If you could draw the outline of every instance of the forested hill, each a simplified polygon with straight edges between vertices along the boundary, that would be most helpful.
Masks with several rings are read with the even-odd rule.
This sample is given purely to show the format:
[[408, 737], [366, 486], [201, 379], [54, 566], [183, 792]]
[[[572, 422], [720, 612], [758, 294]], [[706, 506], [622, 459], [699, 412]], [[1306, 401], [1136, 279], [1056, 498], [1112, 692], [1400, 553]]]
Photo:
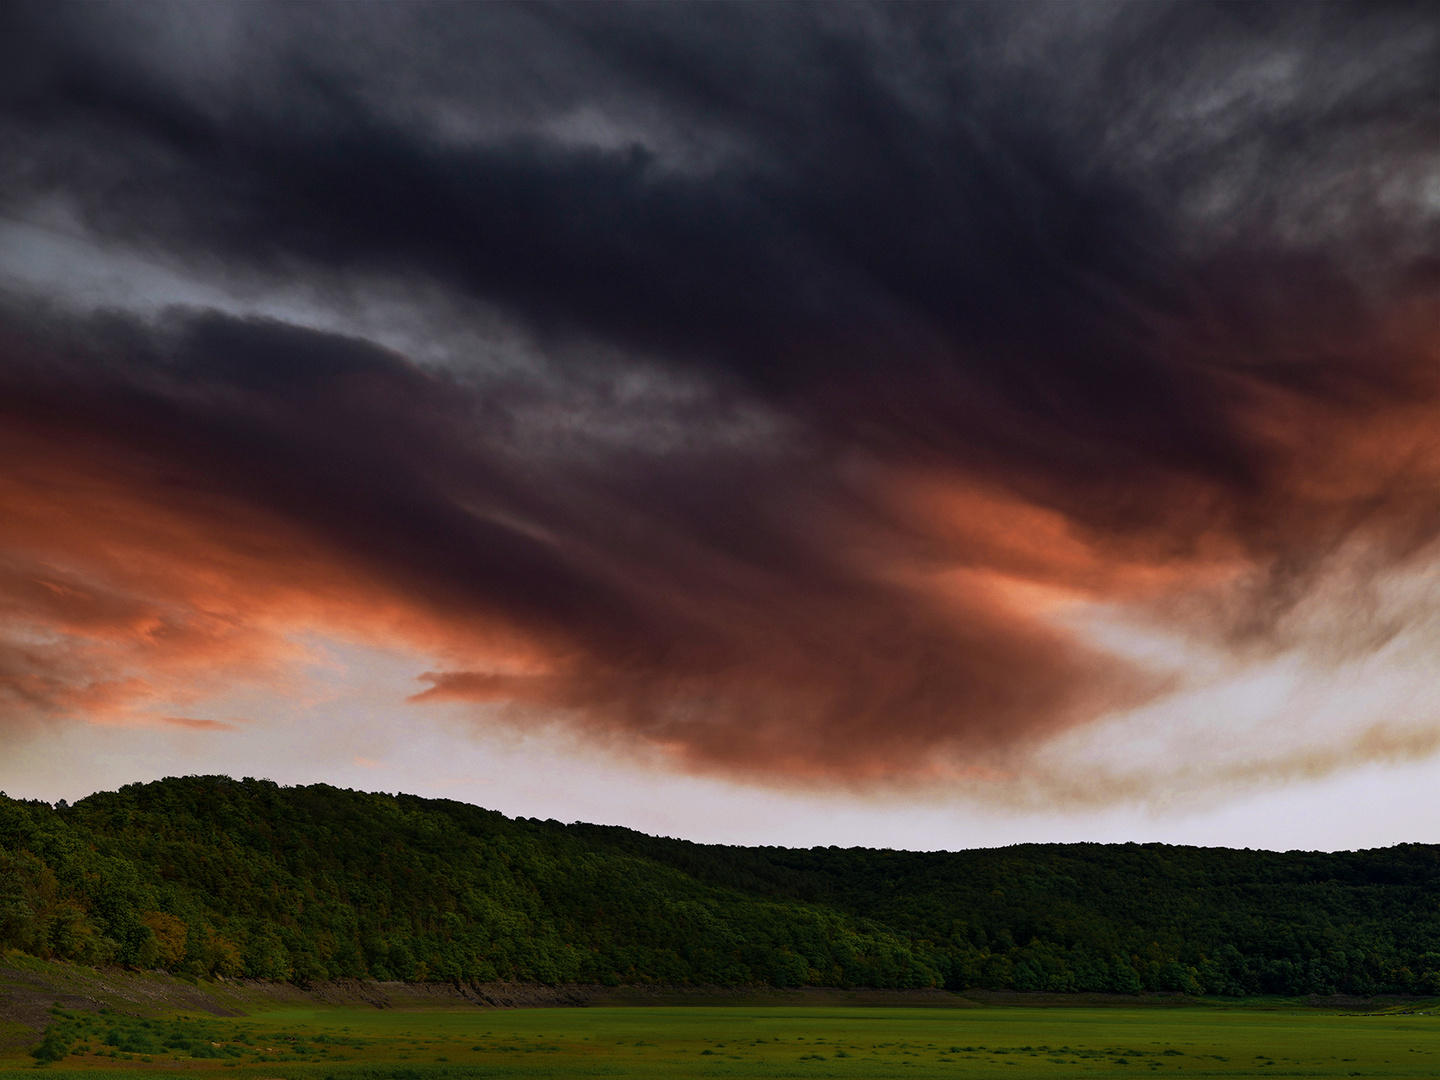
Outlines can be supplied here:
[[162, 968], [186, 974], [309, 980], [338, 976], [408, 979], [870, 986], [1072, 990], [1181, 990], [1214, 994], [1440, 992], [1440, 848], [1416, 845], [1336, 855], [1134, 845], [1031, 845], [951, 853], [825, 848], [802, 850], [698, 845], [611, 827], [517, 819], [456, 802], [216, 777], [186, 777], [96, 794], [69, 807], [0, 797], [0, 946], [85, 962]]

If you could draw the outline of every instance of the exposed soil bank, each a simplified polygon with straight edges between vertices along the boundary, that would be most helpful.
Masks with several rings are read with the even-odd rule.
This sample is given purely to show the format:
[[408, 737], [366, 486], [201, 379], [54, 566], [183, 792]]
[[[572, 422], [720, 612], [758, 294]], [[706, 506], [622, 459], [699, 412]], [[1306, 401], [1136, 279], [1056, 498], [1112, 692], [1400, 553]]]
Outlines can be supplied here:
[[[607, 987], [587, 984], [486, 983], [482, 984], [381, 982], [349, 979], [328, 980], [303, 986], [255, 980], [192, 981], [160, 972], [142, 972], [42, 961], [15, 953], [0, 959], [0, 1048], [31, 1044], [49, 1021], [48, 1010], [54, 1003], [70, 1009], [110, 1009], [140, 1015], [190, 1012], [232, 1017], [279, 1008], [301, 1008], [318, 1005], [408, 1009], [468, 1007], [490, 1009], [608, 1005], [730, 1005], [963, 1007], [996, 1006], [1183, 1006], [1201, 1003], [1182, 994], [1052, 994], [969, 990], [962, 995], [940, 990], [891, 990], [808, 987], [795, 989], [638, 986]], [[1407, 999], [1387, 998], [1311, 998], [1305, 1003], [1316, 1007], [1368, 1011], [1393, 1006]]]
[[465, 1007], [492, 1009], [602, 1005], [721, 1005], [725, 1004], [967, 1006], [973, 1003], [943, 990], [873, 990], [806, 987], [794, 989], [637, 986], [608, 987], [590, 984], [464, 983], [414, 983], [345, 979], [319, 981], [304, 986], [255, 980], [190, 980], [159, 972], [140, 972], [42, 961], [13, 954], [0, 960], [0, 1020], [38, 1031], [48, 1022], [47, 1010], [56, 1003], [70, 1009], [111, 1009], [140, 1015], [190, 1011], [222, 1016], [236, 1016], [270, 1009], [319, 1005], [406, 1009]]

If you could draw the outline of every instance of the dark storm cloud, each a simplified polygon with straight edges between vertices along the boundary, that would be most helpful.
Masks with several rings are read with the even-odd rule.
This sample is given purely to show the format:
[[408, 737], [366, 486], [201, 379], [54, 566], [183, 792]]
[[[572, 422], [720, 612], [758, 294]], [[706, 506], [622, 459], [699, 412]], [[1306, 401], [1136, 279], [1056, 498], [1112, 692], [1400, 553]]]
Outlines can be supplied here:
[[[139, 526], [170, 561], [172, 608], [202, 608], [217, 576], [241, 592], [258, 573], [316, 595], [344, 592], [347, 630], [382, 624], [403, 608], [409, 639], [457, 657], [486, 645], [522, 667], [519, 674], [435, 673], [417, 700], [511, 700], [518, 709], [578, 711], [596, 728], [666, 743], [701, 764], [804, 775], [891, 773], [936, 748], [992, 748], [1074, 719], [1076, 712], [1139, 688], [1113, 664], [973, 598], [959, 623], [925, 599], [857, 573], [841, 529], [825, 527], [846, 497], [820, 460], [740, 446], [703, 448], [637, 464], [631, 449], [610, 460], [539, 462], [515, 456], [513, 428], [531, 390], [522, 384], [477, 386], [425, 371], [366, 343], [273, 323], [201, 314], [147, 326], [111, 316], [68, 330], [49, 327], [7, 340], [4, 464], [30, 491], [5, 500], [19, 523], [9, 548], [30, 556], [30, 580], [22, 563], [9, 608], [41, 624], [125, 628], [156, 619], [124, 601], [147, 588], [125, 568], [96, 573], [117, 541], [115, 522], [100, 519], [60, 535], [43, 521], [80, 486], [91, 503], [122, 507], [123, 528]], [[74, 702], [74, 683], [58, 671], [40, 685], [13, 678], [8, 689], [60, 711]], [[256, 619], [270, 602], [263, 591], [234, 605], [236, 618]], [[46, 667], [34, 651], [14, 643], [7, 667]], [[258, 571], [250, 550], [268, 533]], [[37, 443], [55, 448], [36, 469]], [[214, 651], [214, 640], [171, 646]], [[806, 501], [814, 507], [800, 522], [789, 520]], [[96, 599], [98, 577], [115, 599]]]
[[[1426, 5], [991, 5], [14, 7], [7, 14], [4, 208], [18, 217], [65, 208], [95, 237], [232, 281], [340, 289], [360, 279], [414, 280], [501, 309], [553, 353], [550, 377], [485, 380], [423, 369], [362, 341], [204, 312], [84, 323], [12, 317], [5, 377], [13, 417], [60, 441], [86, 435], [109, 456], [287, 523], [346, 568], [445, 624], [524, 643], [535, 673], [443, 670], [424, 699], [512, 700], [659, 742], [698, 764], [805, 775], [888, 775], [926, 768], [931, 755], [1028, 741], [1156, 688], [972, 583], [929, 597], [918, 578], [952, 568], [1128, 600], [1140, 569], [1183, 593], [1216, 564], [1253, 570], [1246, 611], [1226, 632], [1261, 635], [1319, 562], [1357, 534], [1399, 557], [1436, 535], [1435, 467], [1425, 409], [1435, 404], [1437, 20]], [[668, 453], [639, 435], [555, 462], [525, 424], [558, 408], [601, 409], [591, 349], [696, 387], [697, 427], [726, 409], [766, 417], [771, 436]]]

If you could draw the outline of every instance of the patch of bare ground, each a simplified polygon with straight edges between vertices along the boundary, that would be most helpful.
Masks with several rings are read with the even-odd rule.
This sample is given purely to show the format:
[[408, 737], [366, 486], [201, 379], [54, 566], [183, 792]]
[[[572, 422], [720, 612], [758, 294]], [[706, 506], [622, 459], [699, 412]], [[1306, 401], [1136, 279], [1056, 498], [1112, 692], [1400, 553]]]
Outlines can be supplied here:
[[882, 1005], [966, 1007], [972, 1003], [948, 991], [817, 988], [616, 986], [577, 984], [398, 982], [351, 979], [322, 980], [302, 985], [255, 980], [191, 980], [161, 972], [88, 967], [62, 962], [49, 962], [14, 953], [0, 959], [0, 1021], [19, 1024], [36, 1033], [49, 1022], [48, 1011], [56, 1003], [68, 1009], [97, 1010], [105, 1008], [141, 1016], [184, 1013], [236, 1016], [278, 1008], [323, 1005], [405, 1010], [465, 1007], [499, 1009], [601, 1005]]
[[[256, 980], [191, 980], [161, 972], [88, 967], [11, 953], [0, 958], [0, 1050], [31, 1044], [49, 1021], [48, 1009], [57, 1004], [68, 1009], [95, 1010], [106, 1008], [143, 1017], [182, 1013], [237, 1016], [277, 1009], [323, 1005], [405, 1010], [457, 1008], [500, 1009], [602, 1005], [892, 1006], [962, 1008], [984, 1006], [1073, 1006], [1174, 1007], [1200, 1004], [1201, 1000], [1182, 994], [1073, 994], [968, 990], [960, 994], [938, 989], [897, 990], [813, 987], [795, 988], [636, 985], [609, 987], [591, 984], [392, 982], [352, 979], [323, 980], [304, 985]], [[1336, 995], [1287, 1000], [1286, 1004], [1358, 1012], [1392, 1009], [1410, 1000], [1392, 996], [1365, 998]]]
[[1087, 993], [1062, 993], [1038, 991], [995, 991], [975, 988], [963, 991], [963, 996], [974, 1003], [983, 1005], [1046, 1006], [1084, 1006], [1088, 1007], [1121, 1006], [1135, 1007], [1140, 1006], [1179, 1007], [1201, 1004], [1200, 999], [1181, 993], [1160, 992], [1133, 994], [1103, 992]]
[[810, 987], [791, 988], [698, 986], [683, 987], [647, 985], [635, 986], [573, 988], [588, 992], [588, 1005], [706, 1005], [844, 1006], [971, 1007], [973, 1003], [949, 991], [930, 988], [906, 990], [858, 988]]
[[14, 954], [0, 959], [0, 1021], [24, 1026], [19, 1033], [12, 1027], [7, 1038], [0, 1038], [0, 1048], [34, 1041], [26, 1032], [40, 1032], [50, 1020], [48, 1009], [57, 1004], [67, 1009], [96, 1010], [104, 1008], [140, 1015], [185, 1011], [222, 1016], [237, 1016], [253, 1010], [269, 995], [258, 995], [233, 982], [193, 983], [164, 973], [92, 968], [63, 962], [48, 962]]

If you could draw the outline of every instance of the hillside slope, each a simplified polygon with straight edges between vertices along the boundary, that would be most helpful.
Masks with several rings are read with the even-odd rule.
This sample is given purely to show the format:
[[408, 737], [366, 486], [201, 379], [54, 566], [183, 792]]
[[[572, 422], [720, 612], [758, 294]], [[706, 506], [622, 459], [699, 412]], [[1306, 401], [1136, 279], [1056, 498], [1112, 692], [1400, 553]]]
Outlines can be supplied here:
[[1127, 844], [1018, 845], [1001, 849], [929, 853], [853, 848], [751, 848], [699, 845], [616, 828], [577, 824], [565, 828], [598, 847], [654, 859], [702, 881], [724, 881], [753, 895], [792, 899], [862, 914], [940, 952], [949, 984], [1032, 990], [1137, 990], [1115, 958], [1124, 958], [1144, 989], [1227, 994], [1440, 993], [1440, 846], [1421, 845], [1329, 854]]
[[9, 880], [0, 944], [77, 960], [305, 982], [329, 977], [562, 982], [929, 986], [942, 980], [933, 960], [900, 936], [826, 907], [748, 895], [699, 881], [657, 861], [589, 846], [582, 839], [460, 803], [359, 793], [323, 786], [281, 788], [268, 781], [189, 776], [97, 794], [66, 808], [7, 800], [0, 804], [0, 880]]
[[66, 960], [307, 983], [330, 978], [616, 984], [927, 987], [1009, 990], [1319, 994], [1440, 993], [1440, 849], [1419, 845], [1335, 855], [1129, 845], [1036, 845], [945, 854], [827, 848], [801, 850], [700, 845], [609, 827], [510, 818], [463, 803], [213, 777], [175, 778], [94, 795], [68, 807], [0, 798], [0, 946]]

